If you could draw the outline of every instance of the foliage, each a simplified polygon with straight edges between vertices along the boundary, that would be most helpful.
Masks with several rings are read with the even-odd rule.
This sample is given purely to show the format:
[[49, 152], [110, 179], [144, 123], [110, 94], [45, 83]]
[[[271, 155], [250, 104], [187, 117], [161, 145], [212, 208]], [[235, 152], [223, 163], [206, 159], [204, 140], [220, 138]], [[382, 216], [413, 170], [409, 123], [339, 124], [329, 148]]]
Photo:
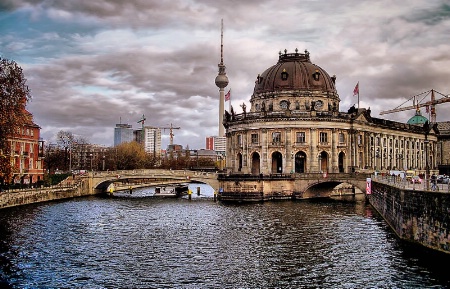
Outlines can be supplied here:
[[57, 170], [63, 170], [63, 171], [67, 170], [65, 156], [65, 151], [60, 148], [56, 146], [49, 144], [48, 143], [45, 147], [45, 166], [46, 170], [50, 173], [52, 173]]
[[70, 174], [64, 173], [66, 174], [52, 174], [48, 175], [48, 180], [50, 185], [56, 185], [60, 183], [68, 177], [72, 175]]
[[26, 82], [22, 69], [16, 62], [10, 60], [4, 59], [0, 57], [0, 157], [0, 182], [10, 182], [12, 175], [12, 169], [10, 156], [11, 154], [11, 145], [9, 140], [16, 131], [29, 121], [29, 114], [25, 109], [26, 104], [31, 98], [31, 94]]
[[147, 154], [142, 146], [138, 142], [132, 141], [134, 142], [123, 143], [115, 147], [116, 153], [116, 165], [118, 170], [129, 170], [146, 168], [150, 166], [151, 162], [151, 157]]

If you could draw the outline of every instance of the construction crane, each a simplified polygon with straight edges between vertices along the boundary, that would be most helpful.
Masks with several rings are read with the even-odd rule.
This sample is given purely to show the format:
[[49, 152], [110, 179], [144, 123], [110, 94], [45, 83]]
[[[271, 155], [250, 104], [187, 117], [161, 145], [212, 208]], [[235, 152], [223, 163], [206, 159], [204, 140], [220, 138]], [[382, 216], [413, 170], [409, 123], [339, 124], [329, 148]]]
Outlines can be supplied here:
[[159, 127], [159, 129], [163, 129], [165, 131], [167, 129], [171, 130], [170, 131], [170, 145], [173, 145], [173, 135], [174, 137], [173, 130], [176, 129], [180, 129], [180, 127], [173, 127], [172, 123], [171, 122], [170, 127]]
[[143, 144], [144, 142], [144, 124], [146, 119], [143, 113], [142, 118], [136, 123], [141, 123], [142, 125], [141, 136], [142, 140], [141, 140]]
[[[418, 109], [421, 107], [427, 107], [427, 112], [429, 108], [430, 114], [430, 123], [436, 123], [436, 114], [435, 105], [443, 103], [450, 102], [450, 98], [447, 96], [440, 93], [433, 89], [414, 96], [408, 99], [407, 101], [393, 109], [389, 110], [381, 111], [380, 114], [381, 115], [398, 112], [413, 109]], [[410, 100], [413, 99], [413, 106], [400, 107]], [[431, 92], [431, 101], [422, 102]], [[435, 98], [435, 93], [439, 94], [444, 97], [437, 99]], [[420, 96], [422, 98], [419, 100]]]

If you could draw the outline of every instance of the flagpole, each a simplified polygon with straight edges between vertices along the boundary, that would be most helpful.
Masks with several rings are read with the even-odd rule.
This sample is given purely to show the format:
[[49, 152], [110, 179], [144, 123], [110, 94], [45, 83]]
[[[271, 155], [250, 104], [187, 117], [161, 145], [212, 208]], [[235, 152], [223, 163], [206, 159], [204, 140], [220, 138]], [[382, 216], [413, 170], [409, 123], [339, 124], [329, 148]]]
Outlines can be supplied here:
[[230, 92], [229, 99], [229, 110], [231, 113], [231, 89], [230, 87], [229, 94]]
[[358, 111], [360, 107], [360, 100], [359, 85], [359, 80], [358, 83]]

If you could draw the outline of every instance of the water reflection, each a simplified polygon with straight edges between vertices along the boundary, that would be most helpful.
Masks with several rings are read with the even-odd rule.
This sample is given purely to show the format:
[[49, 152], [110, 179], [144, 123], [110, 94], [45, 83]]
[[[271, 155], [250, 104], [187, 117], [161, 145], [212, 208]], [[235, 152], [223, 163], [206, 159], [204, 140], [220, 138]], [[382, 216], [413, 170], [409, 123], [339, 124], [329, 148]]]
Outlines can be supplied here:
[[1, 278], [17, 288], [55, 288], [59, 287], [108, 288], [328, 288], [446, 288], [449, 283], [447, 275], [427, 263], [416, 247], [413, 251], [403, 243], [398, 241], [387, 226], [370, 207], [361, 202], [313, 201], [292, 201], [249, 204], [224, 204], [212, 201], [214, 191], [201, 184], [201, 194], [197, 195], [197, 185], [193, 184], [193, 199], [158, 199], [145, 197], [148, 192], [120, 198], [90, 197], [2, 210], [0, 212], [0, 246]]

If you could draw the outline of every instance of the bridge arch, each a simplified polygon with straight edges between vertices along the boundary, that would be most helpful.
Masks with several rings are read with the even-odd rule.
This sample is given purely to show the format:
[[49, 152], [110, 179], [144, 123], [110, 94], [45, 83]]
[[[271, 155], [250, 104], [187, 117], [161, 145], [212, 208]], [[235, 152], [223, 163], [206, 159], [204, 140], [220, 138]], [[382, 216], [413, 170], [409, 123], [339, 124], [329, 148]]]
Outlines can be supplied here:
[[309, 181], [299, 194], [301, 198], [310, 198], [331, 197], [336, 194], [338, 190], [336, 190], [339, 185], [346, 185], [344, 184], [350, 185], [351, 193], [347, 192], [344, 194], [350, 194], [354, 195], [359, 194], [365, 194], [366, 185], [365, 181], [361, 180], [329, 180], [323, 179], [325, 180], [313, 180]]
[[219, 189], [219, 185], [216, 172], [204, 172], [181, 170], [161, 170], [157, 169], [153, 170], [149, 170], [143, 169], [143, 170], [104, 172], [91, 172], [86, 176], [82, 177], [88, 188], [91, 193], [96, 193], [105, 192], [109, 185], [113, 183], [126, 189], [130, 186], [134, 187], [143, 186], [156, 186], [162, 184], [186, 183], [197, 182], [206, 184], [210, 186], [216, 191]]

